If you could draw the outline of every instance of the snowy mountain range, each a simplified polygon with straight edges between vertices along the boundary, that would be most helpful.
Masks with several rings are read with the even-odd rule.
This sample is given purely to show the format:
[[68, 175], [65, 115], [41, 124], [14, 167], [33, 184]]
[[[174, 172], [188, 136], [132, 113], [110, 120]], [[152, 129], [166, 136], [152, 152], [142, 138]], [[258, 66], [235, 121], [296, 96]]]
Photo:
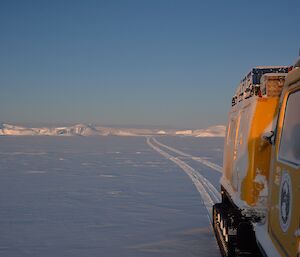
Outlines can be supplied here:
[[204, 137], [224, 137], [226, 128], [223, 125], [213, 126], [206, 129], [191, 130], [187, 130], [165, 129], [164, 130], [158, 129], [149, 129], [127, 128], [121, 128], [105, 127], [96, 125], [86, 124], [78, 124], [70, 126], [54, 127], [29, 127], [13, 125], [12, 124], [0, 123], [0, 136], [36, 136], [40, 135], [47, 136], [106, 136], [110, 135], [119, 136], [139, 136], [158, 135], [181, 136]]

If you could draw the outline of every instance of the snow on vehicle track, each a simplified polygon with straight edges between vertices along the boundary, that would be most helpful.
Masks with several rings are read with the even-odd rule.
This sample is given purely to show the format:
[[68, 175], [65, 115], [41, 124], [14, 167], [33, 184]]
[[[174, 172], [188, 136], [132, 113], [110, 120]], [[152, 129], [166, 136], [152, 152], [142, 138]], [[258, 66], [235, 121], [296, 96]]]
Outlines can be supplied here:
[[208, 216], [211, 222], [211, 212], [213, 204], [220, 201], [220, 194], [218, 190], [213, 186], [213, 184], [197, 171], [182, 160], [168, 153], [157, 146], [157, 145], [162, 146], [185, 157], [194, 157], [178, 150], [170, 147], [159, 142], [153, 137], [147, 137], [147, 144], [153, 149], [167, 159], [173, 162], [181, 168], [190, 178], [194, 184], [201, 196], [205, 207], [208, 213]]
[[166, 145], [160, 142], [155, 138], [152, 138], [153, 142], [154, 142], [158, 145], [163, 147], [167, 149], [184, 157], [189, 158], [198, 162], [202, 163], [202, 164], [207, 166], [218, 172], [222, 173], [222, 167], [217, 164], [214, 163], [209, 161], [202, 157], [198, 157], [190, 155], [172, 147]]

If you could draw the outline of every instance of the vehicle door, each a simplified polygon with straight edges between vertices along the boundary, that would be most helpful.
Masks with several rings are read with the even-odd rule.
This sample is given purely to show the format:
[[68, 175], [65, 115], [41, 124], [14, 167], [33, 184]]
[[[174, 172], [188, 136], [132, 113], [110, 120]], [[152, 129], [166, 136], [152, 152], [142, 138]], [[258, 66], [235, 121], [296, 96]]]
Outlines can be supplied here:
[[275, 146], [275, 152], [273, 157], [272, 174], [270, 185], [271, 187], [269, 219], [269, 230], [272, 241], [282, 256], [288, 256], [292, 257], [300, 256], [300, 187], [300, 80], [293, 85], [288, 90], [283, 99], [278, 122]]

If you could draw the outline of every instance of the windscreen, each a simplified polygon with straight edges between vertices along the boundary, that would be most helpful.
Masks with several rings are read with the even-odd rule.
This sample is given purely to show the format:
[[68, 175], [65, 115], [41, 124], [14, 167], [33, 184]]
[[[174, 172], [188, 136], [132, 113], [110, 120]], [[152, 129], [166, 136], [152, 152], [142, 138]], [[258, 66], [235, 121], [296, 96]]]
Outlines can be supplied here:
[[300, 107], [300, 89], [298, 91], [291, 93], [288, 98], [286, 105], [286, 108], [282, 132], [279, 153], [279, 158], [283, 160], [291, 163], [295, 165], [300, 165], [300, 117], [299, 113]]

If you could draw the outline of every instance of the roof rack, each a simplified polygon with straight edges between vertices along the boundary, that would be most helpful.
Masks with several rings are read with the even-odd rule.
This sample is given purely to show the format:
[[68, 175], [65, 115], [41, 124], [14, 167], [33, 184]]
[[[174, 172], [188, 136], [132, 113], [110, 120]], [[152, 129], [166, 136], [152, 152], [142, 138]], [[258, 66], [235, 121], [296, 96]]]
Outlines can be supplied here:
[[260, 83], [261, 85], [261, 78], [264, 74], [273, 73], [271, 74], [284, 73], [288, 73], [289, 69], [289, 66], [258, 66], [253, 68], [248, 72], [246, 76], [242, 78], [235, 94], [232, 99], [232, 106], [236, 105], [238, 103], [255, 95], [261, 96]]

